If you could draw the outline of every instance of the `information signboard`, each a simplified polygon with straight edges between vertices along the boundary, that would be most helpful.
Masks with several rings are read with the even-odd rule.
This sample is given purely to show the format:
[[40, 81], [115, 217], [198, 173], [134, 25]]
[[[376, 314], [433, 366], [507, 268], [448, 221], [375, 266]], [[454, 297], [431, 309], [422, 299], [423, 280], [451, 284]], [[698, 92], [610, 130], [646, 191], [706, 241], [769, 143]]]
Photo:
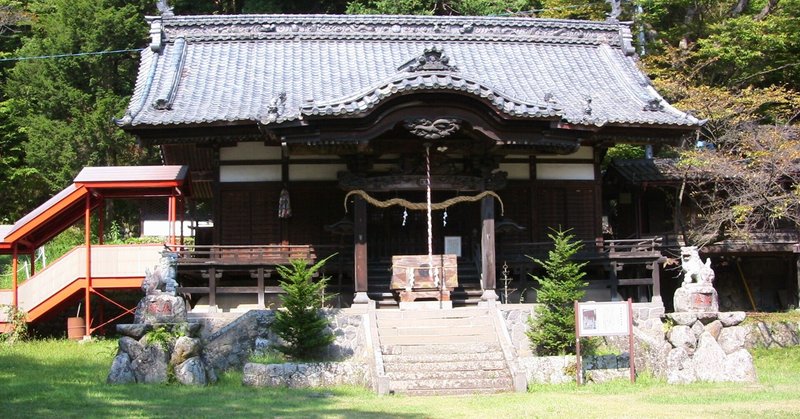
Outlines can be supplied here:
[[578, 303], [578, 331], [580, 336], [624, 336], [629, 334], [629, 329], [630, 319], [628, 302], [596, 302]]
[[634, 353], [632, 301], [628, 299], [627, 301], [617, 302], [574, 302], [576, 343], [577, 379], [578, 384], [582, 384], [582, 369], [581, 346], [580, 341], [581, 337], [602, 336], [629, 336], [629, 365], [631, 382], [635, 382]]

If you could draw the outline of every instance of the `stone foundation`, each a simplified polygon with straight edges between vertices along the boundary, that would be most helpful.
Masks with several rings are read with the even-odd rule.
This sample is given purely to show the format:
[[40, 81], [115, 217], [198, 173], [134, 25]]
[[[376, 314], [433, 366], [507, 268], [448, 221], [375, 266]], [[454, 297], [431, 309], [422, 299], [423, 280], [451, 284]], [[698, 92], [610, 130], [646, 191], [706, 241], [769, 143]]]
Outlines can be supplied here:
[[729, 312], [727, 313], [671, 313], [666, 316], [674, 324], [667, 333], [667, 339], [672, 347], [666, 358], [666, 378], [668, 383], [688, 383], [698, 381], [725, 382], [755, 382], [757, 379], [751, 355], [745, 348], [747, 328], [740, 326], [745, 317], [745, 312]]
[[322, 362], [318, 363], [300, 363], [268, 364], [248, 363], [244, 365], [243, 386], [267, 387], [282, 386], [295, 388], [312, 387], [325, 387], [339, 385], [357, 385], [371, 387], [371, 373], [369, 368], [365, 363], [347, 362]]

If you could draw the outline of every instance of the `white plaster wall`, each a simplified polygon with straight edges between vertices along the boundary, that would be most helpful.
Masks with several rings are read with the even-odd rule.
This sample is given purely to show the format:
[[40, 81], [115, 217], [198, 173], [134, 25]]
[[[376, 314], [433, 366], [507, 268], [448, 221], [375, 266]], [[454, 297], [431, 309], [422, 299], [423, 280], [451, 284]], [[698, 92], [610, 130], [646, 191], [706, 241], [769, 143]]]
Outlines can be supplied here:
[[581, 146], [575, 153], [567, 155], [543, 155], [537, 156], [537, 160], [558, 159], [594, 159], [593, 147], [589, 146]]
[[222, 147], [220, 150], [220, 160], [223, 161], [248, 160], [258, 160], [281, 159], [281, 149], [277, 146], [267, 146], [259, 142], [239, 142], [236, 146], [230, 147]]
[[539, 163], [536, 167], [537, 179], [542, 180], [595, 180], [595, 172], [593, 164], [575, 164]]
[[348, 167], [344, 164], [320, 164], [316, 165], [312, 164], [298, 164], [289, 166], [289, 181], [322, 181], [337, 180], [337, 173], [341, 171], [346, 171]]
[[220, 168], [220, 182], [252, 182], [275, 181], [281, 181], [281, 165], [222, 165]]
[[530, 172], [529, 167], [531, 166], [527, 163], [501, 163], [498, 170], [508, 172], [508, 179], [515, 180], [530, 180]]

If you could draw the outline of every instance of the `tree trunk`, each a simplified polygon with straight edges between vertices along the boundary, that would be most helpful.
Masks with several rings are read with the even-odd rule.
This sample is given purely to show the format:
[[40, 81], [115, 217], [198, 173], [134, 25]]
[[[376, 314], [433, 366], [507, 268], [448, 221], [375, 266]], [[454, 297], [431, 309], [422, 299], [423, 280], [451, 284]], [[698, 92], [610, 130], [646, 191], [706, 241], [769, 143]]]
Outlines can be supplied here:
[[763, 19], [772, 12], [777, 5], [779, 1], [780, 0], [769, 0], [767, 3], [758, 15], [756, 15], [754, 19], [758, 21]]
[[739, 0], [732, 10], [731, 9], [730, 16], [732, 17], [736, 17], [740, 15], [748, 6], [749, 4], [749, 0]]

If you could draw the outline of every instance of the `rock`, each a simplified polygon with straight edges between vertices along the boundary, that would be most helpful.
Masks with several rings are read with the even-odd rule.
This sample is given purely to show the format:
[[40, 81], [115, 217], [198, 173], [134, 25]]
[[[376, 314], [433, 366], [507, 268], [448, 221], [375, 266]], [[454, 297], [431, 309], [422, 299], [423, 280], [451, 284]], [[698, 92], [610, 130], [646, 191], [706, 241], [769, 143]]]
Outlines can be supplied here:
[[127, 336], [137, 340], [141, 339], [142, 336], [152, 329], [152, 325], [140, 324], [117, 324], [116, 327], [117, 332], [125, 336]]
[[699, 338], [702, 333], [705, 332], [705, 328], [703, 324], [699, 319], [698, 321], [697, 321], [693, 324], [691, 328], [696, 337]]
[[706, 332], [709, 332], [715, 340], [717, 340], [723, 328], [723, 326], [722, 322], [718, 320], [714, 320], [714, 321], [708, 324], [706, 324], [704, 328]]
[[123, 336], [118, 342], [119, 352], [128, 354], [131, 360], [133, 360], [141, 357], [144, 347], [139, 341], [135, 340], [131, 337]]
[[728, 327], [739, 325], [746, 317], [746, 313], [742, 311], [736, 311], [734, 312], [722, 312], [718, 313], [718, 319], [722, 322], [723, 326]]
[[121, 351], [114, 359], [107, 379], [107, 383], [112, 384], [123, 384], [134, 383], [136, 382], [136, 378], [132, 369], [131, 368], [131, 360], [128, 354]]
[[190, 358], [174, 367], [175, 377], [178, 382], [185, 385], [207, 385], [208, 381], [206, 375], [206, 370], [202, 360], [196, 356]]
[[696, 313], [697, 317], [697, 318], [703, 325], [707, 325], [717, 320], [718, 316], [718, 312], [702, 312], [700, 313]]
[[697, 316], [695, 313], [687, 312], [677, 312], [671, 313], [666, 315], [668, 319], [670, 319], [678, 325], [684, 325], [689, 326], [693, 324], [697, 320]]
[[256, 355], [263, 356], [269, 352], [272, 345], [271, 341], [262, 337], [258, 337], [255, 339], [253, 353]]
[[725, 381], [724, 370], [726, 355], [724, 351], [710, 333], [704, 331], [700, 337], [696, 350], [692, 359], [697, 379], [704, 381]]
[[696, 381], [696, 377], [692, 362], [688, 354], [684, 348], [680, 347], [671, 350], [668, 354], [666, 360], [666, 368], [667, 382], [670, 384], [684, 384]]
[[635, 364], [637, 368], [649, 371], [656, 377], [662, 378], [666, 378], [666, 362], [668, 353], [673, 349], [672, 345], [666, 340], [663, 328], [655, 329], [647, 329], [643, 330], [634, 328], [635, 346]]
[[170, 363], [173, 365], [179, 365], [188, 359], [200, 355], [200, 343], [198, 339], [187, 337], [189, 336], [180, 336], [175, 342], [172, 352]]
[[740, 326], [735, 326], [731, 327], [727, 327], [722, 330], [717, 340], [723, 350], [726, 354], [730, 354], [744, 348], [747, 340], [748, 330], [747, 328]]
[[155, 294], [148, 295], [141, 299], [136, 309], [134, 322], [146, 324], [165, 323], [185, 323], [187, 320], [187, 312], [185, 302], [183, 298], [179, 296], [173, 296], [166, 294]]
[[166, 351], [158, 345], [147, 345], [144, 349], [139, 357], [132, 360], [131, 367], [138, 383], [166, 383], [168, 379], [167, 372], [167, 367], [168, 363]]
[[697, 338], [690, 327], [678, 325], [673, 327], [668, 334], [668, 339], [671, 345], [676, 348], [683, 347], [689, 354], [693, 353], [697, 343]]
[[724, 367], [724, 381], [751, 383], [758, 381], [752, 357], [748, 351], [744, 349], [741, 349], [727, 356]]

